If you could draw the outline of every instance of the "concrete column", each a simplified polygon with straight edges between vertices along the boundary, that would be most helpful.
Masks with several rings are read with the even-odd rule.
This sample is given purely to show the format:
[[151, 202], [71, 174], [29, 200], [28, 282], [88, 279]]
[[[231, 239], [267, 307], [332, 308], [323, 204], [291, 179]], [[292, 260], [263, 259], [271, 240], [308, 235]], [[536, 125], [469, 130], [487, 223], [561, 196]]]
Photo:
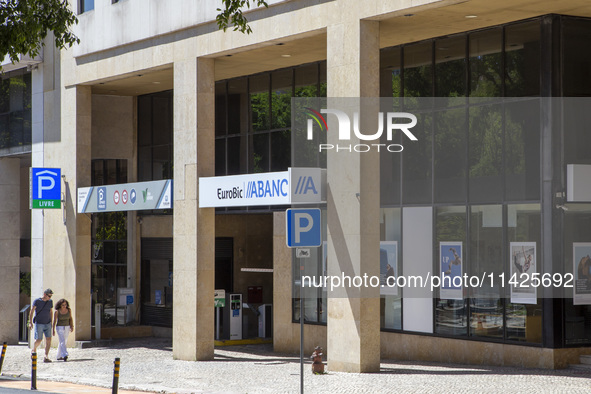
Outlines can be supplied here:
[[198, 209], [198, 176], [214, 176], [214, 138], [215, 100], [214, 59], [198, 59], [190, 58], [175, 60], [174, 67], [174, 207], [173, 257], [174, 271], [173, 298], [173, 358], [185, 360], [212, 360], [214, 355], [214, 291], [215, 215], [214, 208]]
[[[66, 264], [64, 273], [65, 293], [75, 297], [75, 330], [74, 335], [69, 337], [69, 345], [73, 344], [74, 340], [91, 340], [91, 322], [92, 306], [90, 289], [91, 285], [91, 221], [87, 215], [77, 215], [76, 211], [77, 195], [77, 188], [91, 186], [91, 131], [92, 95], [90, 86], [77, 86], [76, 91], [76, 140], [75, 175], [66, 174], [65, 182], [67, 231], [71, 240], [74, 234], [76, 239], [72, 241], [71, 251], [75, 251], [73, 265], [74, 270], [69, 270], [70, 263], [66, 259]], [[68, 289], [70, 281], [76, 282], [75, 289]]]
[[0, 260], [0, 317], [0, 343], [5, 341], [11, 344], [18, 344], [19, 334], [19, 287], [20, 230], [20, 159], [12, 158], [0, 158], [0, 206], [0, 249], [2, 253]]
[[[379, 156], [377, 152], [366, 152], [362, 153], [329, 151], [327, 165], [328, 274], [341, 276], [344, 272], [347, 276], [379, 275], [379, 167]], [[378, 288], [363, 287], [339, 289], [328, 296], [327, 346], [328, 368], [333, 371], [356, 372], [374, 372], [380, 369], [380, 301]], [[361, 21], [351, 12], [351, 20], [327, 27], [327, 68], [329, 107], [332, 97], [379, 97], [379, 23], [374, 21]], [[337, 133], [328, 133], [328, 143], [339, 144]], [[360, 6], [356, 2], [342, 1], [353, 9]], [[354, 137], [346, 143], [356, 144], [361, 142]]]
[[[61, 122], [44, 122], [43, 167], [61, 168], [62, 177], [61, 186], [63, 200], [61, 209], [45, 209], [42, 213], [43, 220], [39, 221], [33, 216], [33, 226], [42, 226], [32, 232], [42, 231], [42, 262], [36, 261], [39, 257], [36, 253], [32, 255], [32, 277], [42, 275], [42, 284], [41, 289], [32, 290], [32, 299], [42, 296], [42, 289], [51, 288], [54, 292], [54, 305], [57, 300], [64, 298], [68, 300], [73, 311], [75, 322], [75, 332], [68, 339], [68, 345], [72, 347], [76, 340], [89, 340], [91, 336], [90, 253], [90, 220], [88, 215], [76, 215], [76, 204], [77, 186], [90, 186], [91, 150], [91, 86], [79, 86], [74, 88], [62, 89], [60, 93], [60, 106], [54, 109], [59, 115]], [[56, 98], [56, 91], [45, 93]]]

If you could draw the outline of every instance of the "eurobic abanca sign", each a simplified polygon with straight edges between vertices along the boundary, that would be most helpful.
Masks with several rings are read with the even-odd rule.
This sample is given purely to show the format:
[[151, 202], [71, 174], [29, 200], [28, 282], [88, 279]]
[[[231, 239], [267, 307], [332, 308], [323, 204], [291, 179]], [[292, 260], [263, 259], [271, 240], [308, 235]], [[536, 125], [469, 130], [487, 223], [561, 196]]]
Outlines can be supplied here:
[[57, 168], [30, 168], [30, 175], [29, 179], [30, 187], [30, 203], [29, 205], [30, 209], [57, 209], [61, 208], [61, 169]]
[[319, 203], [325, 201], [323, 194], [326, 172], [318, 168], [288, 168], [288, 171], [215, 177], [199, 177], [199, 207], [223, 207], [269, 205], [283, 205], [313, 203]]

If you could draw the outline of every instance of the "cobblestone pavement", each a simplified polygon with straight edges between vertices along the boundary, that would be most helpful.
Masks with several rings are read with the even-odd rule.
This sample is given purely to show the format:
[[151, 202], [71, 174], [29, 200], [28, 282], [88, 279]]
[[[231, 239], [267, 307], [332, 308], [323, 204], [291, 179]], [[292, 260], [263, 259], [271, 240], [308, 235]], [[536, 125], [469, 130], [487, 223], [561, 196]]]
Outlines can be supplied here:
[[[173, 360], [171, 340], [160, 338], [133, 339], [105, 341], [104, 346], [84, 349], [69, 349], [70, 355], [68, 362], [38, 363], [37, 379], [84, 384], [93, 386], [112, 387], [114, 359], [118, 356], [121, 360], [119, 389], [169, 393], [298, 393], [300, 389], [300, 371], [299, 356], [273, 353], [271, 345], [252, 345], [221, 347], [215, 348], [215, 361], [197, 362]], [[327, 371], [325, 375], [311, 374], [310, 360], [305, 359], [304, 374], [304, 389], [306, 393], [544, 393], [591, 393], [591, 370], [585, 371], [570, 369], [554, 371], [550, 370], [408, 362], [382, 360], [380, 373], [354, 374]], [[8, 346], [2, 370], [2, 376], [30, 379], [31, 365], [29, 348], [22, 346]], [[49, 357], [55, 358], [56, 350], [52, 349]]]

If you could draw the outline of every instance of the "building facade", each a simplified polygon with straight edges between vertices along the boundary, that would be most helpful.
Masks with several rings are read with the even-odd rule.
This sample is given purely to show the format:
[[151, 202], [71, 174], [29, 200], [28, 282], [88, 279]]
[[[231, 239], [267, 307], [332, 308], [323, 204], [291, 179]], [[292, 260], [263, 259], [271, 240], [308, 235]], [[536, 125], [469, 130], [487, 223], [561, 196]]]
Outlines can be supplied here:
[[[7, 318], [0, 324], [2, 335], [12, 342], [18, 340], [17, 279], [30, 265], [32, 298], [48, 287], [71, 302], [76, 320], [75, 340], [140, 333], [173, 336], [173, 357], [185, 360], [212, 360], [216, 333], [215, 289], [240, 294], [251, 308], [243, 308], [243, 337], [258, 337], [258, 305], [272, 304], [272, 340], [276, 351], [298, 352], [300, 313], [305, 318], [304, 347], [309, 354], [317, 344], [326, 349], [330, 370], [358, 372], [378, 371], [381, 358], [561, 368], [591, 352], [591, 308], [572, 292], [551, 293], [541, 288], [525, 301], [497, 285], [448, 295], [417, 289], [386, 292], [364, 286], [332, 294], [321, 286], [302, 289], [303, 311], [299, 307], [300, 288], [295, 256], [285, 243], [285, 206], [202, 207], [199, 202], [199, 178], [286, 171], [289, 166], [326, 168], [326, 203], [319, 206], [323, 213], [323, 247], [313, 251], [306, 275], [380, 275], [382, 253], [391, 255], [396, 277], [446, 272], [440, 263], [451, 248], [460, 253], [462, 272], [472, 276], [512, 274], [531, 249], [536, 273], [583, 280], [574, 263], [590, 241], [591, 198], [568, 199], [567, 192], [585, 182], [569, 175], [569, 165], [591, 165], [590, 141], [584, 125], [591, 92], [590, 55], [583, 50], [591, 37], [591, 7], [586, 2], [488, 1], [271, 1], [268, 8], [247, 12], [253, 34], [217, 31], [214, 1], [99, 0], [71, 4], [78, 14], [80, 45], [64, 52], [45, 47], [42, 63], [5, 74], [0, 139], [0, 193], [15, 203], [3, 206], [2, 251], [6, 250], [0, 292]], [[403, 153], [330, 151], [305, 158], [298, 149], [291, 99], [388, 97], [417, 114], [417, 143], [405, 144]], [[78, 214], [77, 188], [163, 180], [173, 178], [173, 209]], [[28, 167], [61, 168], [64, 204], [60, 210], [28, 210]], [[435, 97], [444, 99], [443, 106], [411, 107]], [[119, 289], [131, 289], [133, 304], [122, 304]], [[326, 144], [338, 144], [336, 134], [326, 133]]]

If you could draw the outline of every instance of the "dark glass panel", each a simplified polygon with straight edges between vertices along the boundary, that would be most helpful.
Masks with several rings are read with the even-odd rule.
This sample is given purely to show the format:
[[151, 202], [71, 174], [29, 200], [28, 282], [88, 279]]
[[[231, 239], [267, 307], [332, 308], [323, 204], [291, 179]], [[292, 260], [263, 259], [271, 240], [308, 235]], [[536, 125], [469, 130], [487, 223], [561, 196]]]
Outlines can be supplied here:
[[227, 171], [227, 175], [234, 175], [242, 173], [241, 170], [241, 145], [241, 137], [231, 137], [227, 139], [227, 164], [228, 168]]
[[295, 69], [295, 97], [318, 97], [318, 64], [313, 64], [311, 65], [304, 66]]
[[172, 170], [171, 166], [172, 164], [172, 160], [170, 150], [170, 146], [167, 145], [163, 146], [158, 146], [154, 147], [152, 152], [153, 154], [152, 166], [153, 166], [152, 176], [152, 180], [156, 180], [169, 179], [172, 177]]
[[139, 96], [137, 100], [138, 110], [138, 146], [146, 146], [151, 145], [152, 141], [152, 111], [151, 107], [152, 95], [148, 96]]
[[432, 113], [423, 114], [419, 113], [417, 116], [418, 123], [412, 130], [418, 141], [409, 142], [404, 144], [404, 149], [402, 153], [403, 183], [403, 203], [415, 204], [432, 202], [432, 132]]
[[466, 38], [463, 34], [462, 36], [440, 39], [435, 41], [435, 97], [462, 97], [466, 95]]
[[[563, 244], [567, 246], [564, 249], [564, 262], [561, 273], [562, 275], [574, 273], [575, 278], [573, 286], [580, 286], [580, 290], [574, 295], [572, 289], [566, 287], [564, 301], [565, 309], [564, 313], [565, 335], [564, 340], [566, 345], [576, 345], [591, 344], [591, 305], [578, 305], [588, 295], [587, 287], [589, 282], [589, 277], [584, 268], [591, 253], [591, 218], [591, 204], [576, 204], [576, 208], [564, 212], [564, 223]], [[575, 298], [578, 302], [575, 306]]]
[[529, 101], [510, 103], [506, 104], [505, 109], [505, 174], [506, 200], [540, 200], [540, 103], [537, 98]]
[[226, 82], [219, 82], [215, 84], [215, 136], [224, 136], [226, 132]]
[[252, 136], [252, 173], [269, 172], [269, 133], [264, 133], [262, 134], [256, 134]]
[[104, 161], [105, 163], [105, 184], [109, 185], [118, 183], [118, 181], [117, 160], [113, 159], [108, 159]]
[[152, 147], [139, 147], [138, 150], [138, 181], [142, 182], [144, 181], [148, 181], [152, 180]]
[[434, 146], [434, 198], [436, 202], [462, 202], [466, 201], [466, 189], [467, 185], [466, 178], [466, 112], [465, 108], [459, 108], [435, 113]]
[[[470, 213], [470, 249], [468, 274], [480, 277], [491, 274], [495, 277], [504, 272], [503, 255], [503, 230], [502, 205], [484, 205], [482, 206], [472, 206]], [[473, 336], [502, 338], [504, 326], [503, 317], [503, 309], [504, 290], [498, 281], [492, 286], [488, 283], [479, 288], [470, 288], [471, 293], [470, 306], [470, 335]]]
[[292, 69], [281, 71], [271, 73], [272, 89], [271, 100], [272, 122], [271, 129], [286, 128], [291, 127], [291, 101], [293, 85], [293, 73]]
[[173, 115], [172, 108], [172, 98], [168, 95], [164, 94], [164, 97], [156, 96], [154, 97], [152, 102], [153, 106], [153, 141], [154, 145], [170, 144], [172, 141], [172, 119]]
[[[541, 267], [541, 216], [539, 204], [508, 205], [507, 214], [507, 232], [509, 256], [509, 265], [513, 264], [513, 256], [524, 249], [522, 242], [535, 244], [534, 251], [535, 259], [525, 273], [530, 274], [534, 273], [543, 274]], [[520, 293], [516, 293], [509, 299], [516, 302], [508, 302], [506, 309], [506, 339], [532, 343], [542, 343], [542, 307], [541, 296], [542, 287], [537, 288], [537, 303], [519, 303], [517, 297], [524, 295], [529, 298], [535, 298], [536, 289], [532, 287], [528, 288], [523, 287], [518, 289]], [[513, 267], [507, 271], [512, 274], [517, 272]]]
[[[461, 244], [461, 250], [458, 251], [460, 255], [460, 276], [467, 271], [465, 265], [466, 225], [467, 214], [465, 206], [455, 206], [451, 207], [440, 207], [436, 208], [436, 241], [435, 245], [436, 257], [436, 261], [442, 258], [440, 250], [445, 247], [440, 244], [443, 242], [452, 242], [455, 244]], [[467, 335], [468, 331], [467, 306], [467, 299], [444, 299], [438, 298], [436, 302], [436, 306], [435, 329], [436, 333], [447, 335]], [[437, 272], [446, 267], [441, 261], [437, 268]], [[444, 248], [447, 250], [449, 246]]]
[[249, 89], [251, 113], [251, 131], [259, 131], [268, 130], [270, 126], [269, 117], [269, 108], [270, 104], [269, 99], [269, 74], [264, 74], [249, 78]]
[[228, 135], [234, 135], [247, 132], [248, 128], [248, 112], [247, 108], [248, 104], [247, 97], [248, 97], [247, 86], [247, 78], [241, 78], [228, 81]]
[[501, 201], [503, 196], [503, 183], [502, 172], [503, 160], [502, 121], [503, 109], [501, 105], [469, 107], [469, 155], [468, 159], [469, 173], [469, 197], [470, 201], [488, 202]]
[[432, 52], [432, 41], [426, 42], [410, 45], [404, 47], [404, 97], [433, 97]]
[[562, 17], [562, 58], [561, 65], [563, 69], [561, 74], [563, 83], [563, 97], [572, 97], [591, 96], [591, 51], [587, 50], [588, 46], [591, 41], [591, 20], [577, 19]]
[[474, 97], [502, 97], [502, 81], [501, 74], [502, 28], [496, 28], [480, 32], [473, 33], [469, 35], [469, 51], [470, 73], [470, 95]]
[[226, 140], [222, 138], [223, 139], [215, 139], [215, 176], [221, 176], [226, 175]]
[[271, 133], [271, 171], [286, 171], [291, 165], [291, 130], [284, 130]]
[[321, 97], [327, 97], [327, 64], [325, 60], [324, 62], [320, 62], [320, 73], [319, 77], [320, 85], [320, 90], [318, 96]]
[[401, 97], [401, 47], [395, 47], [382, 50], [380, 56], [380, 93], [381, 97]]
[[591, 164], [591, 132], [589, 132], [589, 125], [591, 125], [591, 98], [578, 97], [576, 98], [565, 98], [562, 99], [563, 120], [564, 124], [563, 128], [566, 132], [564, 134], [564, 164]]
[[530, 96], [535, 96], [540, 94], [540, 65], [541, 61], [540, 52], [540, 20], [507, 26], [505, 30], [505, 96], [509, 97]]

